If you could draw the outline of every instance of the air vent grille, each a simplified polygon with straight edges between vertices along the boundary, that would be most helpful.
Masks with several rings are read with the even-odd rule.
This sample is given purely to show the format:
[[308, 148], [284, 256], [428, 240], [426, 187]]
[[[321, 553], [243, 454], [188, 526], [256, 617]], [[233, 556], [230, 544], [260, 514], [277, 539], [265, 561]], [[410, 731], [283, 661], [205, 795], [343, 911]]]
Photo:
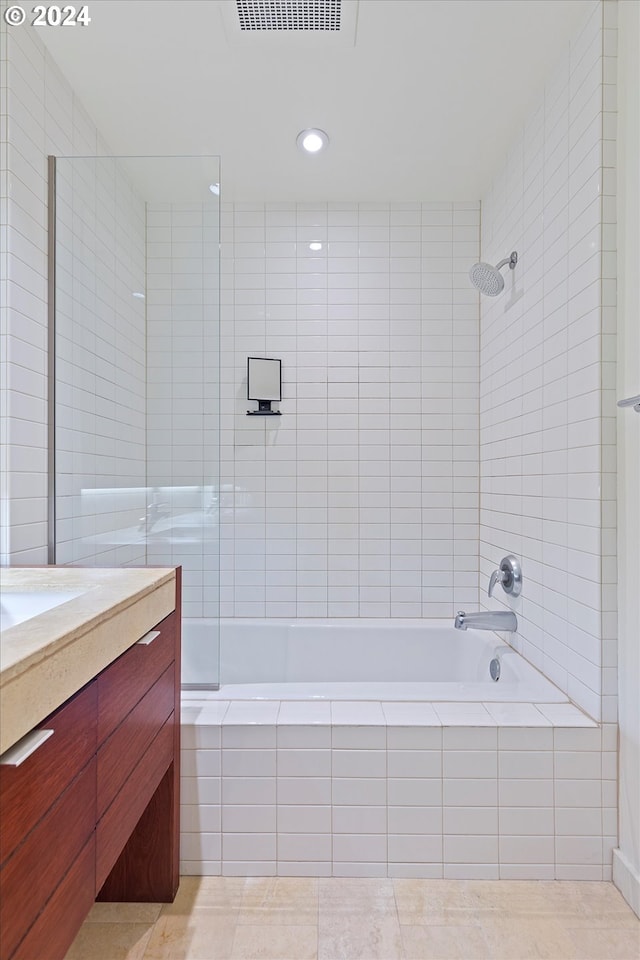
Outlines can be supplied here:
[[341, 30], [341, 0], [236, 0], [240, 31], [291, 31], [336, 32]]

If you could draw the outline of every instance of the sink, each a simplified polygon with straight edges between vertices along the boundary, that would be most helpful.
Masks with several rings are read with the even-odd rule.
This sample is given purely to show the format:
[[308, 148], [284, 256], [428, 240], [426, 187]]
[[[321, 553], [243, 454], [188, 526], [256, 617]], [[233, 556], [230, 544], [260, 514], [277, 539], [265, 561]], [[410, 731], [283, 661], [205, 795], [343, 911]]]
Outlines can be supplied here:
[[45, 589], [30, 591], [2, 590], [0, 597], [0, 630], [4, 630], [56, 607], [85, 593], [86, 589], [68, 590]]

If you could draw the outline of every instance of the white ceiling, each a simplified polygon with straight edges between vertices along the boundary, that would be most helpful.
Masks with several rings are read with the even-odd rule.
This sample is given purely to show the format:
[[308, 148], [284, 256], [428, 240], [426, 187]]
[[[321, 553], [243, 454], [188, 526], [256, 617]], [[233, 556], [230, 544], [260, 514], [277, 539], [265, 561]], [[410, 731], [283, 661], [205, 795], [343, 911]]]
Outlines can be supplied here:
[[[356, 45], [342, 46], [283, 35], [239, 40], [225, 30], [220, 0], [89, 0], [90, 26], [41, 30], [40, 34], [116, 155], [221, 155], [223, 200], [358, 200], [475, 199], [481, 196], [528, 111], [541, 95], [544, 84], [594, 0], [361, 0], [358, 4]], [[326, 130], [332, 143], [320, 156], [303, 156], [294, 144], [298, 131], [311, 125]]]

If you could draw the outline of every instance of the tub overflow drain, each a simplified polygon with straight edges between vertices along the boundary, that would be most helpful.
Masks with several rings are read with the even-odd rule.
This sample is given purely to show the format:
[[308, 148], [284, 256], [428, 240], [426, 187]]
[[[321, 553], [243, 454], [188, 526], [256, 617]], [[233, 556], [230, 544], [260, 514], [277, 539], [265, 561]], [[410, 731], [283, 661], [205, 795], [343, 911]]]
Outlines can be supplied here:
[[498, 658], [495, 658], [490, 661], [489, 670], [492, 681], [498, 681], [500, 677], [500, 662]]

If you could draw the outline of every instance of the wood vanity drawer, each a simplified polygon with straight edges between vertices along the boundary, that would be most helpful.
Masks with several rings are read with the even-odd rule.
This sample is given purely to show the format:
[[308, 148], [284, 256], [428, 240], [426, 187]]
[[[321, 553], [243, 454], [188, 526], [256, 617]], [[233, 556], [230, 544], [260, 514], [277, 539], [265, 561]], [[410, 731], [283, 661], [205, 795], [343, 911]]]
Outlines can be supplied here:
[[0, 864], [4, 863], [26, 836], [42, 818], [71, 781], [96, 752], [96, 720], [97, 686], [93, 680], [89, 685], [73, 697], [41, 723], [38, 729], [53, 729], [54, 733], [18, 767], [0, 765], [0, 815], [2, 822], [2, 831], [0, 835]]
[[175, 674], [174, 665], [172, 664], [162, 675], [106, 741], [98, 750], [97, 793], [98, 798], [97, 815], [99, 819], [112, 802], [144, 754], [149, 745], [174, 709], [175, 687]]
[[138, 702], [145, 693], [158, 679], [172, 662], [175, 656], [176, 634], [176, 615], [172, 613], [153, 629], [160, 634], [148, 643], [139, 641], [117, 659], [98, 676], [98, 744], [103, 743]]
[[[24, 935], [34, 922], [58, 885], [67, 873], [93, 833], [95, 826], [96, 764], [94, 758], [63, 793], [47, 814], [6, 862], [0, 874], [0, 929], [2, 933], [2, 956], [10, 957]], [[30, 960], [37, 956], [50, 957], [46, 951], [42, 954], [32, 954]]]
[[79, 929], [94, 903], [93, 886], [95, 855], [95, 835], [92, 835], [66, 875], [20, 944], [11, 960], [34, 960], [34, 958], [46, 958], [46, 960], [63, 960], [75, 938]]
[[[174, 759], [174, 738], [175, 716], [172, 712], [149, 747], [104, 815], [99, 821], [96, 828], [96, 894], [100, 891], [125, 844], [145, 810], [158, 785]], [[162, 838], [155, 836], [155, 842], [162, 843]]]

